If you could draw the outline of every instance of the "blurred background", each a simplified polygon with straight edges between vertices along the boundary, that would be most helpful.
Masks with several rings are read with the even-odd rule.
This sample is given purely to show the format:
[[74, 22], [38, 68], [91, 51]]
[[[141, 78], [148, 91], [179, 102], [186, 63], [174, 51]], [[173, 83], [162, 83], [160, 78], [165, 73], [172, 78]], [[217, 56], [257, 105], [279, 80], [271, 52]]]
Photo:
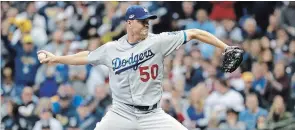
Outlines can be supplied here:
[[1, 129], [10, 130], [93, 130], [109, 108], [112, 100], [108, 82], [108, 68], [102, 65], [94, 67], [90, 65], [76, 66], [59, 64], [55, 65], [42, 65], [38, 61], [36, 52], [41, 49], [47, 50], [57, 55], [66, 55], [85, 50], [93, 50], [109, 41], [116, 40], [125, 34], [125, 28], [124, 14], [128, 6], [132, 4], [138, 4], [147, 8], [150, 12], [158, 15], [158, 19], [150, 22], [151, 26], [150, 31], [157, 34], [161, 32], [197, 28], [210, 32], [228, 44], [242, 47], [245, 51], [244, 59], [240, 67], [234, 73], [224, 73], [220, 70], [222, 50], [196, 40], [190, 41], [164, 60], [165, 70], [163, 84], [163, 93], [161, 105], [165, 111], [191, 130], [205, 129], [210, 130], [220, 129], [224, 130], [283, 129], [295, 129], [294, 113], [295, 97], [295, 2], [268, 2], [264, 1], [234, 2], [164, 2], [160, 1], [154, 2], [59, 2], [1, 2]]

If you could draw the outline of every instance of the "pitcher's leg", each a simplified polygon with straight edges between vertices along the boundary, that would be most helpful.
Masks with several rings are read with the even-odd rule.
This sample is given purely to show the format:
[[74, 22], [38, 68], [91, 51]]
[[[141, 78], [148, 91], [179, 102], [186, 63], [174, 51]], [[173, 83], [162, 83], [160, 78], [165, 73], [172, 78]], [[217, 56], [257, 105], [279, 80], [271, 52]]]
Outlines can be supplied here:
[[109, 110], [106, 114], [102, 119], [101, 121], [96, 124], [96, 128], [93, 130], [136, 130], [137, 122], [132, 118], [130, 118], [130, 115], [123, 114], [125, 113], [120, 113], [116, 112], [113, 110]]
[[179, 122], [171, 116], [167, 114], [160, 108], [158, 108], [158, 109], [152, 112], [145, 115], [143, 115], [140, 117], [139, 124], [140, 130], [189, 130], [186, 128]]

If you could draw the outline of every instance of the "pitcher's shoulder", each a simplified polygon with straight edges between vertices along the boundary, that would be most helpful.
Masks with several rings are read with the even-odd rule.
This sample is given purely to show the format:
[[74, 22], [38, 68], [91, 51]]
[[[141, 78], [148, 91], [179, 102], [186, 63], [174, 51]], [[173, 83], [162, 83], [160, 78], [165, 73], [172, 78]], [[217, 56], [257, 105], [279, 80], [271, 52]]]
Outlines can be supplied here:
[[118, 45], [119, 41], [115, 40], [116, 41], [110, 41], [102, 45], [102, 46], [111, 47], [116, 46], [117, 43]]
[[147, 38], [152, 40], [156, 39], [159, 34], [149, 33]]

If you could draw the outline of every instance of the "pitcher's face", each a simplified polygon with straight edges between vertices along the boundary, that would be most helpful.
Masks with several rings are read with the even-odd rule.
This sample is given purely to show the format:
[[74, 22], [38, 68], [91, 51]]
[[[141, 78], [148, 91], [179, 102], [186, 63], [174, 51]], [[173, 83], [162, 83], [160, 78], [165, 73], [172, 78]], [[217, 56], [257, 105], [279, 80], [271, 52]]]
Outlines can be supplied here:
[[149, 20], [138, 20], [138, 21], [141, 25], [142, 27], [140, 33], [140, 35], [141, 39], [145, 39], [148, 35], [149, 25]]
[[146, 20], [130, 20], [131, 24], [130, 25], [130, 27], [131, 28], [133, 35], [137, 36], [136, 35], [141, 39], [139, 40], [144, 40], [146, 37], [147, 39], [149, 27], [149, 19], [144, 19]]

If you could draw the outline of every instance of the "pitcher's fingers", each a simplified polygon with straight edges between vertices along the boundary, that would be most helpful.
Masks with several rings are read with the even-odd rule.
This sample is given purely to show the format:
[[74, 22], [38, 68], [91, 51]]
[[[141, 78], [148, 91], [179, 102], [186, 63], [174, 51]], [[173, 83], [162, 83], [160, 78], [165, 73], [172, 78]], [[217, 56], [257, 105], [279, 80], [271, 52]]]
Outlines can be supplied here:
[[41, 59], [40, 63], [47, 63], [50, 59], [51, 58], [46, 58], [42, 60]]
[[50, 55], [50, 52], [49, 52], [45, 50], [41, 50], [37, 52], [37, 54], [41, 53], [45, 53], [46, 55]]

